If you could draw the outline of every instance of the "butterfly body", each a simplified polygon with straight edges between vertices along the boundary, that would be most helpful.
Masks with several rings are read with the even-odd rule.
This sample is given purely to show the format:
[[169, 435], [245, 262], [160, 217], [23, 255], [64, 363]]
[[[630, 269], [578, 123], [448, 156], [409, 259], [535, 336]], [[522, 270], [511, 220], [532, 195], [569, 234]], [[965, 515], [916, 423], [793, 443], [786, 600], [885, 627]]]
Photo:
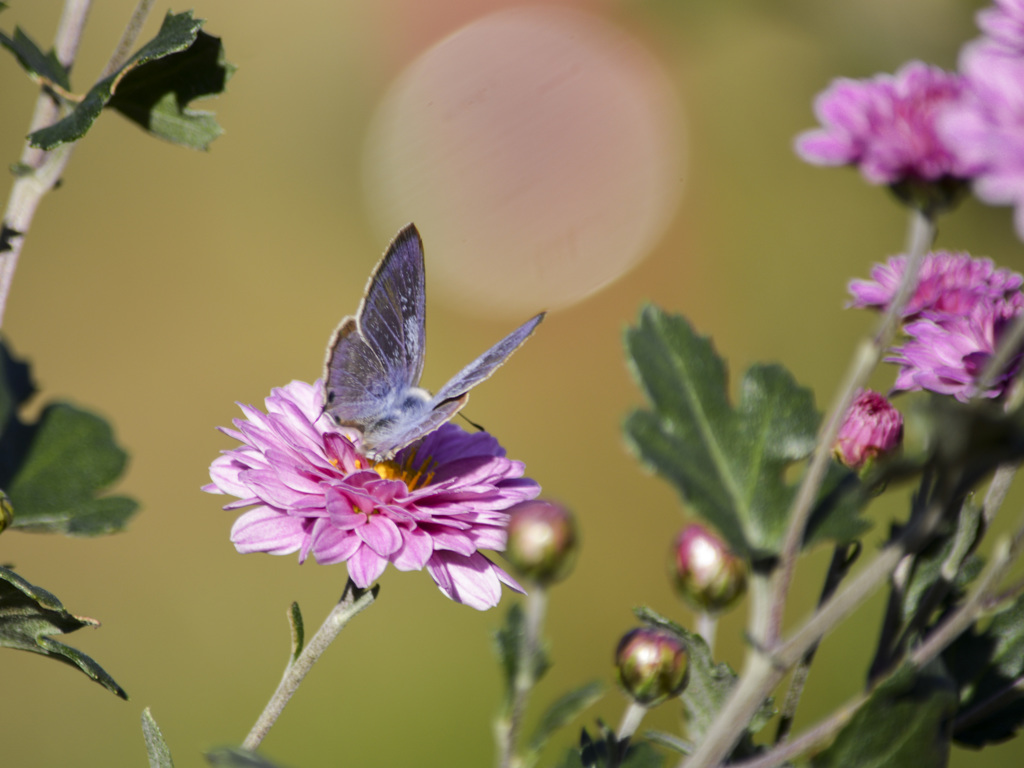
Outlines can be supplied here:
[[422, 244], [414, 225], [408, 225], [399, 233], [370, 277], [364, 297], [355, 316], [346, 317], [337, 328], [329, 343], [323, 379], [325, 412], [340, 425], [357, 428], [362, 434], [362, 451], [374, 461], [386, 459], [405, 446], [435, 430], [454, 416], [467, 402], [470, 389], [489, 377], [526, 339], [545, 315], [538, 314], [460, 371], [434, 395], [419, 386], [425, 354], [425, 277]]

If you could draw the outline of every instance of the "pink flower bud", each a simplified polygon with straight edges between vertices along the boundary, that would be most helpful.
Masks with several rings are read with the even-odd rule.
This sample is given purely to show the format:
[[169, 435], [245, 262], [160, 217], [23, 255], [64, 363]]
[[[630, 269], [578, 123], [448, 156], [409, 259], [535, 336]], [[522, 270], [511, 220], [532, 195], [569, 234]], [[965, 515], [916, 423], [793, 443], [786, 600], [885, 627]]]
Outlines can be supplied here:
[[867, 462], [895, 450], [901, 445], [903, 434], [903, 418], [899, 411], [883, 396], [871, 390], [864, 390], [854, 400], [839, 431], [833, 454], [838, 461], [855, 470], [862, 468]]
[[578, 548], [578, 541], [574, 519], [570, 511], [561, 505], [546, 500], [534, 500], [521, 503], [511, 508], [505, 557], [523, 577], [539, 584], [548, 585], [564, 579], [572, 569]]
[[701, 525], [694, 523], [682, 530], [675, 540], [672, 551], [670, 564], [673, 581], [678, 594], [699, 610], [711, 613], [717, 613], [733, 606], [744, 593], [746, 586], [746, 567], [744, 561], [732, 553], [721, 539]]
[[688, 659], [682, 639], [668, 630], [645, 626], [628, 632], [619, 642], [615, 656], [619, 682], [635, 702], [647, 707], [652, 707], [680, 694], [684, 689], [688, 680]]

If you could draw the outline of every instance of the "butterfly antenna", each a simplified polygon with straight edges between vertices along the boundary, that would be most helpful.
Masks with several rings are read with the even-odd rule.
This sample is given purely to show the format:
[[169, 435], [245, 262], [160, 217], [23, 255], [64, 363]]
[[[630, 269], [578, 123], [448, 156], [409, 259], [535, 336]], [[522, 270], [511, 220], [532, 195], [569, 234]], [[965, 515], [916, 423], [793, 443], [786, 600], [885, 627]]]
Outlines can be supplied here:
[[486, 429], [481, 425], [471, 420], [460, 411], [458, 414], [459, 416], [479, 431], [486, 431]]

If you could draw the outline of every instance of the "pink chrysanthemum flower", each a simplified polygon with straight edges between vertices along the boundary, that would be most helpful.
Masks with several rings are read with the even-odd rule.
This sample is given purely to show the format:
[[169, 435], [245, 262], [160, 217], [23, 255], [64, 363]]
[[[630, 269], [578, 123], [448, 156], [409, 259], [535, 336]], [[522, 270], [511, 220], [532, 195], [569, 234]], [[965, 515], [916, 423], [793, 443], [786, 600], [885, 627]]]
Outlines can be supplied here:
[[1024, 0], [995, 0], [994, 5], [979, 11], [976, 18], [978, 25], [987, 37], [1011, 53], [1024, 54]]
[[[935, 251], [926, 255], [922, 261], [917, 286], [903, 312], [903, 318], [914, 318], [924, 311], [941, 312], [962, 315], [969, 313], [977, 303], [1003, 300], [1019, 308], [1024, 305], [1024, 298], [1019, 291], [1024, 281], [1020, 274], [1003, 268], [996, 268], [990, 259], [974, 258], [964, 252]], [[848, 286], [853, 299], [848, 306], [886, 310], [895, 296], [905, 271], [907, 260], [905, 255], [891, 257], [886, 264], [875, 264], [871, 270], [871, 280], [852, 280]]]
[[891, 185], [906, 181], [936, 182], [950, 178], [963, 179], [969, 177], [958, 158], [936, 131], [936, 119], [947, 106], [960, 98], [964, 83], [959, 75], [916, 61], [904, 65], [895, 75], [881, 74], [869, 80], [838, 79], [816, 98], [814, 110], [823, 127], [806, 132], [796, 138], [796, 154], [809, 163], [832, 166], [856, 165], [870, 183]]
[[540, 489], [534, 481], [523, 477], [524, 464], [508, 459], [496, 439], [484, 432], [469, 433], [449, 423], [398, 453], [392, 460], [374, 464], [358, 453], [358, 432], [337, 427], [323, 415], [320, 384], [295, 381], [274, 391], [265, 401], [267, 412], [241, 404], [245, 418], [234, 420], [235, 428], [221, 430], [243, 444], [215, 459], [210, 468], [212, 482], [202, 490], [239, 497], [224, 509], [253, 508], [238, 517], [230, 537], [239, 552], [298, 553], [301, 562], [311, 553], [319, 564], [347, 562], [350, 579], [362, 589], [371, 585], [390, 563], [402, 571], [426, 569], [447, 597], [480, 610], [495, 606], [501, 597], [501, 582], [520, 592], [519, 584], [478, 550], [504, 550], [509, 506], [536, 497]]
[[988, 303], [979, 303], [967, 314], [924, 313], [921, 318], [905, 325], [904, 330], [910, 338], [904, 345], [892, 349], [893, 355], [885, 360], [900, 365], [901, 370], [892, 389], [910, 391], [925, 390], [953, 396], [964, 403], [976, 395], [991, 398], [1002, 396], [1021, 367], [1021, 353], [1017, 354], [986, 391], [977, 392], [977, 381], [995, 352], [1001, 336], [1020, 312], [1020, 306], [999, 300]]
[[1024, 239], [1024, 53], [1013, 55], [1000, 45], [983, 38], [965, 46], [960, 55], [960, 67], [967, 84], [964, 97], [945, 111], [938, 124], [939, 133], [973, 179], [973, 191], [983, 202], [1016, 206], [1015, 224], [1019, 236]]
[[903, 436], [903, 418], [899, 411], [882, 395], [871, 390], [862, 390], [851, 404], [838, 433], [833, 453], [837, 460], [854, 470], [861, 469], [868, 462], [895, 450], [901, 445]]

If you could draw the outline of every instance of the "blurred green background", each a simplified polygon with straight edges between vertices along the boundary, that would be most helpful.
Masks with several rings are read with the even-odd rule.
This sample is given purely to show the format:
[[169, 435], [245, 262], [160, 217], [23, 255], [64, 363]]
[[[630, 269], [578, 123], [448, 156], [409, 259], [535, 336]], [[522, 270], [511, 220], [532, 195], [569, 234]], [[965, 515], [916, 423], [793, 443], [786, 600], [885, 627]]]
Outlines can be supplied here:
[[[0, 652], [2, 765], [14, 767], [145, 765], [138, 715], [150, 706], [180, 766], [201, 766], [204, 749], [240, 743], [278, 681], [289, 649], [285, 610], [296, 599], [314, 627], [339, 597], [346, 571], [280, 557], [236, 554], [227, 537], [234, 515], [200, 491], [210, 460], [232, 443], [213, 429], [239, 415], [234, 401], [259, 404], [273, 386], [319, 377], [325, 344], [336, 323], [358, 305], [368, 273], [401, 222], [419, 222], [427, 248], [430, 344], [424, 383], [433, 388], [535, 310], [511, 310], [445, 278], [444, 253], [461, 248], [456, 224], [431, 210], [426, 221], [406, 205], [446, 193], [444, 157], [424, 157], [426, 187], [407, 199], [374, 181], [375, 113], [402, 72], [453, 31], [515, 3], [494, 0], [250, 3], [205, 0], [194, 8], [239, 67], [226, 95], [197, 107], [213, 109], [227, 132], [204, 154], [159, 143], [115, 115], [104, 115], [75, 152], [60, 189], [45, 199], [26, 242], [6, 316], [5, 336], [32, 364], [43, 398], [67, 398], [108, 416], [133, 460], [119, 490], [144, 505], [125, 534], [90, 541], [9, 532], [0, 539], [0, 560], [59, 596], [71, 611], [101, 619], [103, 627], [66, 638], [100, 662], [132, 696], [127, 704], [63, 665], [27, 653]], [[678, 107], [658, 128], [685, 161], [667, 166], [673, 181], [644, 185], [643, 210], [658, 209], [641, 262], [596, 295], [557, 308], [515, 359], [474, 395], [466, 414], [495, 433], [545, 489], [577, 512], [584, 545], [574, 576], [552, 594], [547, 632], [555, 665], [534, 696], [533, 714], [563, 691], [595, 677], [612, 683], [611, 656], [619, 636], [634, 624], [630, 607], [644, 603], [692, 626], [693, 616], [671, 593], [665, 574], [666, 548], [688, 516], [672, 489], [640, 469], [624, 448], [618, 425], [641, 398], [625, 367], [620, 335], [647, 299], [686, 315], [714, 341], [736, 375], [754, 361], [781, 361], [827, 405], [856, 340], [871, 327], [868, 315], [843, 311], [846, 281], [903, 247], [904, 215], [883, 190], [866, 186], [853, 171], [812, 169], [794, 158], [791, 139], [813, 123], [811, 100], [835, 76], [865, 77], [917, 58], [952, 68], [980, 3], [947, 0], [603, 1], [567, 3], [643, 50]], [[490, 637], [513, 598], [482, 614], [442, 598], [427, 575], [387, 570], [378, 605], [353, 623], [308, 679], [262, 748], [286, 767], [492, 765], [491, 720], [500, 696]], [[861, 686], [882, 605], [876, 599], [821, 648], [796, 730], [849, 697]], [[1003, 266], [1024, 269], [1008, 211], [968, 202], [941, 224], [940, 245], [991, 256]], [[91, 83], [115, 46], [134, 0], [108, 0], [94, 7], [71, 81], [81, 91]], [[0, 62], [0, 157], [17, 161], [37, 92], [7, 55]], [[8, 33], [16, 24], [48, 46], [61, 8], [57, 0], [14, 1], [0, 19]], [[799, 571], [790, 616], [795, 620], [814, 604], [828, 552], [816, 551]], [[1015, 766], [1024, 761], [1020, 740], [980, 752], [956, 751], [953, 765]], [[719, 629], [719, 656], [738, 666], [743, 655], [741, 607]], [[466, 232], [502, 227], [502, 216], [483, 201], [465, 208]], [[547, 210], [556, 223], [580, 193], [616, 188], [623, 178], [561, 190], [567, 207]], [[615, 689], [586, 717], [617, 723], [625, 703]], [[591, 271], [590, 248], [582, 247], [563, 286], [569, 294]], [[606, 243], [634, 220], [611, 212], [593, 224]], [[651, 714], [645, 726], [675, 729], [680, 710], [669, 704]], [[551, 764], [579, 731], [576, 723], [544, 761]], [[903, 510], [899, 499], [871, 514], [880, 521]], [[163, 7], [149, 21], [144, 40], [156, 32]], [[524, 272], [514, 261], [500, 279]], [[453, 190], [466, 168], [451, 168]], [[529, 278], [549, 289], [542, 270]]]

